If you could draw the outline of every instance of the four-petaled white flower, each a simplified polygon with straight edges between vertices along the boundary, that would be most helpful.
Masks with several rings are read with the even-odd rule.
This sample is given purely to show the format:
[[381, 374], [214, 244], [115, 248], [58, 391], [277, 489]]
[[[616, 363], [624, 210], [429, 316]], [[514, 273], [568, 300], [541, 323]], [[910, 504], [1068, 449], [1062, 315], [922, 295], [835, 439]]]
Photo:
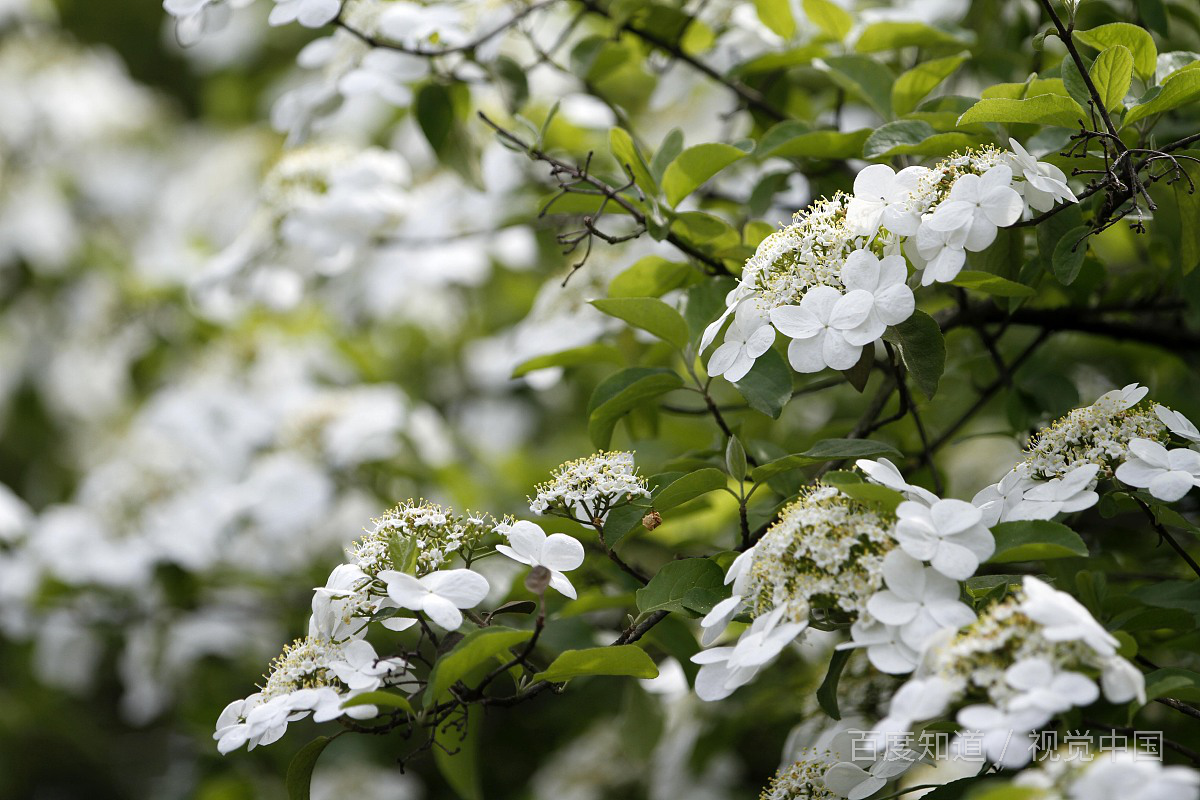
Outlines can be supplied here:
[[1091, 705], [1099, 696], [1099, 690], [1095, 682], [1082, 673], [1057, 669], [1048, 659], [1037, 657], [1022, 659], [1009, 666], [1004, 675], [1004, 679], [1008, 686], [1018, 692], [1005, 702], [1008, 709], [1015, 712], [1027, 712], [1041, 721], [1031, 722], [1031, 728], [1043, 725], [1055, 715], [1071, 708]]
[[899, 776], [920, 761], [919, 753], [902, 746], [882, 748], [871, 747], [872, 742], [867, 741], [863, 731], [847, 730], [834, 735], [827, 750], [839, 761], [825, 771], [822, 777], [827, 789], [839, 796], [852, 800], [863, 800], [879, 791], [888, 781]]
[[982, 251], [994, 242], [999, 227], [1007, 227], [1020, 219], [1024, 206], [1021, 196], [1012, 188], [1012, 170], [1006, 165], [996, 165], [982, 175], [966, 174], [957, 177], [946, 198], [921, 225], [942, 232], [965, 230], [967, 234], [964, 243], [965, 249], [974, 252]]
[[887, 714], [868, 734], [867, 741], [873, 744], [877, 752], [892, 746], [898, 741], [897, 734], [911, 735], [914, 723], [935, 718], [945, 713], [954, 695], [954, 688], [943, 678], [937, 675], [924, 678], [916, 678], [908, 681], [895, 692], [890, 701]]
[[741, 686], [749, 682], [761, 668], [780, 654], [783, 648], [807, 628], [807, 622], [793, 623], [781, 622], [785, 608], [781, 606], [755, 619], [739, 638], [735, 645], [711, 648], [699, 651], [690, 659], [701, 666], [695, 682], [697, 696], [706, 701], [723, 699]]
[[794, 369], [803, 373], [818, 372], [827, 366], [839, 370], [849, 369], [857, 363], [862, 351], [861, 345], [852, 345], [846, 340], [844, 332], [856, 327], [865, 320], [874, 304], [874, 298], [869, 292], [858, 290], [842, 295], [838, 290], [828, 286], [817, 286], [807, 292], [798, 304], [773, 308], [770, 313], [772, 323], [781, 332], [792, 339], [788, 349], [789, 360]]
[[919, 660], [921, 654], [902, 640], [900, 628], [886, 625], [874, 619], [860, 618], [851, 625], [852, 641], [837, 645], [836, 649], [841, 650], [865, 648], [870, 664], [882, 672], [899, 675], [912, 672]]
[[982, 515], [979, 509], [967, 502], [953, 499], [938, 500], [930, 506], [910, 501], [902, 502], [897, 509], [896, 537], [902, 549], [914, 558], [930, 562], [934, 569], [951, 579], [964, 580], [972, 576], [980, 563], [991, 556], [995, 548], [994, 539], [988, 529], [981, 524]]
[[881, 224], [890, 231], [901, 236], [910, 236], [915, 233], [921, 219], [912, 204], [920, 178], [930, 170], [918, 166], [905, 168], [896, 174], [889, 165], [873, 164], [860, 171], [854, 180], [854, 195], [847, 207], [847, 223], [856, 235], [870, 236], [876, 233]]
[[1013, 172], [1019, 174], [1026, 180], [1016, 184], [1026, 203], [1031, 209], [1042, 212], [1048, 211], [1059, 201], [1077, 202], [1077, 198], [1066, 182], [1066, 176], [1060, 169], [1052, 164], [1036, 161], [1014, 138], [1009, 140], [1013, 151], [1009, 158]]
[[1200, 453], [1185, 447], [1169, 450], [1157, 442], [1147, 439], [1133, 439], [1129, 445], [1130, 456], [1116, 470], [1116, 477], [1127, 485], [1146, 489], [1156, 498], [1165, 502], [1173, 502], [1182, 498], [1195, 486], [1200, 486]]
[[[1007, 768], [1018, 768], [1028, 763], [1033, 756], [1029, 736], [1030, 731], [1039, 724], [1037, 712], [1021, 711], [1007, 711], [985, 703], [965, 707], [959, 711], [956, 718], [963, 731], [951, 744], [951, 753], [964, 756], [969, 752], [977, 752], [981, 749], [984, 756], [992, 764]], [[971, 734], [969, 746], [964, 734]]]
[[899, 324], [911, 317], [915, 309], [915, 301], [912, 291], [905, 283], [908, 276], [906, 264], [903, 257], [898, 255], [884, 257], [881, 261], [872, 251], [856, 250], [846, 260], [839, 277], [849, 292], [866, 291], [871, 297], [871, 304], [864, 320], [854, 327], [843, 332], [844, 339], [851, 345], [867, 345], [880, 338], [888, 326]]
[[401, 657], [379, 658], [372, 645], [364, 639], [347, 642], [342, 648], [342, 660], [331, 663], [330, 668], [339, 679], [353, 692], [374, 691], [382, 686], [384, 678], [407, 669], [408, 663]]
[[434, 572], [419, 579], [411, 575], [393, 570], [382, 570], [377, 577], [386, 583], [388, 595], [399, 607], [424, 613], [435, 623], [449, 631], [456, 630], [462, 623], [461, 609], [472, 608], [483, 600], [489, 590], [488, 582], [483, 576], [468, 569], [453, 569]]
[[1085, 464], [1071, 470], [1060, 478], [1054, 478], [1044, 482], [1037, 482], [1025, 490], [1020, 501], [1007, 515], [1006, 520], [1048, 520], [1060, 513], [1071, 513], [1090, 508], [1098, 502], [1099, 496], [1093, 489], [1099, 468], [1098, 464]]
[[218, 32], [226, 27], [234, 9], [247, 6], [253, 0], [163, 0], [164, 11], [176, 18], [176, 33], [179, 43], [185, 46], [195, 45], [206, 34]]
[[1148, 394], [1149, 389], [1136, 383], [1131, 383], [1119, 389], [1112, 390], [1100, 396], [1092, 406], [1105, 405], [1112, 405], [1119, 411], [1128, 410], [1141, 401]]
[[1118, 641], [1101, 626], [1084, 606], [1069, 594], [1056, 590], [1036, 577], [1025, 576], [1023, 582], [1024, 599], [1020, 606], [1021, 612], [1042, 626], [1042, 634], [1052, 642], [1073, 641], [1082, 641], [1103, 657], [1115, 655]]
[[878, 592], [869, 599], [867, 609], [874, 618], [887, 625], [899, 628], [901, 640], [915, 651], [920, 651], [933, 633], [943, 628], [959, 628], [974, 621], [976, 617], [973, 611], [959, 600], [960, 590], [958, 582], [946, 577], [931, 567], [927, 567], [898, 548], [888, 553], [883, 562], [882, 572], [887, 589]]
[[270, 25], [277, 26], [298, 22], [304, 27], [319, 28], [333, 21], [341, 10], [341, 0], [275, 0], [276, 6], [271, 10], [268, 20]]
[[934, 230], [928, 225], [922, 225], [915, 237], [908, 239], [905, 244], [904, 250], [916, 266], [922, 271], [921, 282], [923, 286], [928, 286], [936, 282], [950, 282], [960, 273], [965, 263], [966, 254], [964, 249], [969, 229], [965, 227], [946, 230]]
[[495, 529], [509, 540], [509, 545], [497, 545], [496, 550], [509, 558], [532, 567], [543, 566], [550, 572], [550, 586], [565, 596], [575, 600], [577, 596], [576, 590], [564, 573], [578, 568], [584, 562], [584, 548], [576, 538], [563, 533], [555, 533], [547, 536], [538, 524], [527, 521], [519, 521], [511, 525], [501, 524]]
[[855, 465], [866, 474], [869, 480], [876, 483], [904, 494], [907, 499], [930, 505], [939, 499], [935, 494], [921, 487], [910, 484], [905, 480], [899, 470], [889, 459], [881, 458], [874, 461], [859, 458]]
[[714, 350], [707, 365], [708, 373], [712, 376], [722, 375], [730, 382], [737, 382], [750, 371], [756, 359], [764, 354], [773, 344], [776, 333], [766, 316], [751, 298], [740, 303], [735, 311], [733, 320], [726, 332], [723, 343]]
[[1018, 465], [1003, 477], [998, 483], [986, 487], [973, 496], [971, 503], [981, 509], [983, 525], [991, 527], [1001, 522], [1009, 521], [1021, 506], [1026, 492], [1037, 484], [1029, 475], [1028, 468], [1023, 465]]
[[1195, 444], [1200, 444], [1200, 429], [1186, 417], [1178, 412], [1161, 405], [1155, 405], [1154, 410], [1156, 415], [1167, 427], [1172, 433]]

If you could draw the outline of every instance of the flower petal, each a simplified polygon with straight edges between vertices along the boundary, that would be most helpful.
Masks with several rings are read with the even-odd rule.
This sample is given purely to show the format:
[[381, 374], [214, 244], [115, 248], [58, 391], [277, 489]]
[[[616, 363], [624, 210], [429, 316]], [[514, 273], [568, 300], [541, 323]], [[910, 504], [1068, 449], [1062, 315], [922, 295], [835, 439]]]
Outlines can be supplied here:
[[447, 600], [459, 608], [471, 608], [483, 600], [490, 588], [487, 580], [481, 575], [468, 569], [455, 569], [435, 572], [422, 578], [421, 583], [438, 596]]
[[556, 533], [550, 535], [545, 541], [542, 548], [541, 564], [549, 569], [565, 572], [578, 568], [584, 562], [584, 548], [578, 540], [568, 534]]

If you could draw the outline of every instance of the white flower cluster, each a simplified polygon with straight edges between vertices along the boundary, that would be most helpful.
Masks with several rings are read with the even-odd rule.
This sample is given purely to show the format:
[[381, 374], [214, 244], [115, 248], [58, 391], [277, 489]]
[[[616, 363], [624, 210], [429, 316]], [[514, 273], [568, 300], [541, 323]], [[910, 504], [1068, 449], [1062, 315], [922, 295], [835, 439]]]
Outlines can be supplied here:
[[918, 754], [902, 746], [873, 753], [871, 748], [861, 746], [862, 731], [842, 730], [833, 736], [826, 749], [810, 748], [791, 764], [779, 770], [760, 796], [760, 800], [831, 800], [835, 798], [861, 800], [877, 792], [890, 780], [900, 776], [919, 761]]
[[614, 506], [630, 501], [636, 497], [651, 497], [644, 478], [637, 474], [633, 453], [625, 451], [601, 452], [565, 463], [551, 471], [552, 480], [535, 486], [535, 496], [529, 499], [531, 509], [535, 514], [556, 513], [577, 519], [586, 524], [603, 519]]
[[1164, 765], [1160, 757], [1131, 750], [1102, 752], [1090, 760], [1074, 759], [1042, 759], [1035, 768], [1022, 772], [1013, 779], [1013, 785], [1038, 790], [1038, 797], [1047, 800], [1125, 800], [1134, 796], [1140, 800], [1200, 800], [1200, 773], [1188, 767]]
[[496, 528], [496, 522], [486, 515], [468, 513], [461, 515], [436, 503], [409, 501], [396, 506], [382, 516], [372, 520], [372, 528], [347, 551], [351, 561], [367, 575], [374, 577], [382, 570], [392, 568], [393, 552], [411, 546], [415, 574], [423, 575], [441, 568], [457, 555], [469, 555], [485, 536]]
[[990, 148], [948, 157], [931, 168], [915, 166], [896, 172], [882, 163], [865, 167], [855, 179], [853, 197], [839, 193], [797, 213], [791, 225], [767, 237], [747, 262], [740, 283], [726, 298], [726, 312], [705, 330], [699, 349], [707, 349], [730, 314], [734, 317], [722, 345], [712, 353], [707, 371], [738, 381], [773, 343], [776, 330], [789, 338], [788, 359], [796, 371], [811, 374], [827, 367], [845, 371], [856, 364], [865, 348], [881, 338], [887, 327], [906, 321], [915, 310], [915, 299], [908, 285], [908, 264], [922, 272], [921, 285], [952, 281], [962, 269], [968, 252], [979, 252], [991, 245], [1000, 229], [1062, 201], [1076, 201], [1061, 169], [1035, 160], [1013, 139], [1011, 152]]
[[863, 617], [869, 597], [881, 587], [884, 556], [896, 545], [893, 521], [831, 486], [818, 484], [781, 511], [779, 519], [754, 546], [738, 556], [728, 569], [725, 582], [732, 585], [732, 596], [718, 603], [702, 621], [704, 646], [714, 643], [737, 614], [747, 610], [754, 620], [733, 646], [707, 648], [692, 658], [702, 666], [696, 681], [697, 695], [706, 700], [722, 699], [754, 678], [755, 674], [807, 628], [813, 608], [852, 618]]
[[[1102, 694], [1110, 703], [1145, 702], [1145, 684], [1141, 671], [1117, 654], [1118, 643], [1076, 599], [1031, 576], [1025, 576], [1021, 592], [990, 607], [984, 615], [961, 632], [947, 627], [928, 643], [922, 671], [895, 693], [887, 717], [873, 728], [876, 742], [886, 741], [889, 736], [911, 731], [915, 723], [939, 717], [956, 706], [959, 728], [979, 735], [984, 755], [991, 763], [1014, 768], [1026, 765], [1031, 757], [1027, 734], [1072, 708], [1090, 705]], [[1100, 674], [1100, 687], [1090, 675]]]

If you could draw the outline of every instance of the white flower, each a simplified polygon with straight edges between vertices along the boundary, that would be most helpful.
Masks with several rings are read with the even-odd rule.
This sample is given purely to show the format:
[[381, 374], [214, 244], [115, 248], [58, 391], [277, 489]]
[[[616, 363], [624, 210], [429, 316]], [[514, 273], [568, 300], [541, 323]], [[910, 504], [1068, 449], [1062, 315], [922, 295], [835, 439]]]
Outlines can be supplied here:
[[1193, 443], [1200, 443], [1200, 431], [1193, 423], [1180, 413], [1161, 405], [1155, 405], [1154, 410], [1156, 415], [1167, 427], [1174, 434]]
[[226, 754], [238, 748], [247, 743], [250, 737], [250, 729], [243, 723], [247, 713], [258, 704], [261, 698], [261, 693], [255, 693], [243, 699], [236, 700], [228, 704], [219, 715], [213, 737], [218, 743], [218, 751], [222, 754]]
[[358, 617], [360, 613], [369, 610], [370, 598], [357, 593], [371, 580], [357, 564], [341, 564], [332, 571], [325, 587], [315, 588], [312, 603], [312, 615], [309, 626], [309, 637], [337, 641], [365, 635], [366, 620]]
[[902, 774], [918, 762], [919, 758], [917, 753], [906, 748], [872, 748], [863, 731], [847, 730], [836, 734], [830, 742], [829, 753], [840, 760], [824, 772], [823, 779], [825, 785], [831, 792], [848, 800], [863, 800], [879, 791], [888, 781]]
[[1113, 406], [1116, 411], [1124, 411], [1131, 408], [1142, 400], [1148, 394], [1149, 389], [1136, 383], [1131, 383], [1119, 389], [1112, 390], [1100, 396], [1093, 405], [1102, 405]]
[[1157, 758], [1145, 753], [1128, 750], [1114, 750], [1104, 754], [1084, 768], [1081, 775], [1069, 786], [1065, 796], [1071, 800], [1127, 800], [1132, 797], [1141, 800], [1198, 800], [1200, 796], [1200, 773], [1191, 768], [1179, 766], [1164, 766], [1160, 754]]
[[572, 599], [577, 597], [576, 590], [564, 573], [578, 568], [584, 562], [584, 549], [580, 542], [567, 534], [555, 533], [547, 536], [539, 526], [529, 521], [519, 521], [511, 525], [500, 525], [495, 529], [507, 537], [510, 545], [497, 545], [496, 550], [509, 558], [532, 567], [543, 566], [550, 572], [550, 586], [562, 594]]
[[462, 615], [459, 609], [469, 609], [481, 602], [489, 590], [488, 582], [483, 576], [468, 569], [451, 569], [432, 573], [419, 579], [407, 574], [392, 570], [381, 571], [377, 577], [386, 583], [388, 595], [402, 608], [425, 613], [431, 620], [447, 630], [454, 631], [462, 624]]
[[1024, 492], [1020, 502], [1006, 515], [1005, 520], [1048, 520], [1060, 513], [1071, 513], [1089, 508], [1098, 503], [1099, 495], [1092, 490], [1100, 466], [1096, 464], [1086, 464], [1073, 469], [1060, 478], [1053, 478], [1045, 482], [1036, 482]]
[[1019, 712], [1028, 712], [1042, 721], [1033, 723], [1032, 727], [1043, 725], [1055, 715], [1072, 708], [1090, 705], [1099, 697], [1099, 690], [1093, 680], [1078, 672], [1056, 669], [1053, 663], [1044, 658], [1035, 657], [1018, 660], [1005, 671], [1005, 682], [1019, 693], [1008, 699], [1006, 704], [1009, 710]]
[[807, 622], [781, 622], [785, 609], [781, 606], [759, 617], [744, 631], [733, 647], [718, 647], [700, 651], [691, 658], [692, 662], [702, 665], [695, 682], [696, 694], [703, 700], [721, 700], [752, 679], [759, 669], [779, 655], [783, 648], [807, 628]]
[[[957, 721], [964, 731], [974, 734], [973, 741], [975, 748], [981, 746], [984, 755], [991, 764], [1007, 768], [1018, 768], [1028, 764], [1032, 756], [1032, 749], [1028, 734], [1039, 723], [1033, 722], [1038, 717], [1028, 712], [1008, 712], [987, 704], [978, 704], [965, 707], [958, 712]], [[962, 734], [951, 745], [952, 752], [964, 751]]]
[[1030, 208], [1042, 212], [1049, 211], [1059, 200], [1077, 202], [1076, 197], [1066, 182], [1066, 176], [1059, 168], [1051, 164], [1037, 161], [1014, 139], [1009, 139], [1013, 151], [1008, 157], [1014, 172], [1025, 178], [1024, 183], [1018, 183], [1017, 187]]
[[870, 481], [894, 490], [905, 495], [907, 499], [931, 505], [939, 499], [935, 494], [921, 487], [907, 483], [897, 467], [889, 459], [881, 458], [875, 461], [860, 459], [856, 462], [856, 466], [865, 473]]
[[919, 179], [930, 171], [923, 167], [908, 167], [896, 173], [888, 165], [874, 164], [868, 166], [857, 174], [854, 184], [854, 196], [849, 202], [847, 209], [847, 223], [856, 235], [873, 236], [881, 224], [890, 231], [901, 236], [910, 236], [915, 233], [919, 222], [919, 216], [913, 206], [913, 199]]
[[867, 609], [874, 618], [887, 625], [899, 628], [901, 641], [919, 653], [932, 634], [943, 628], [959, 628], [974, 621], [976, 617], [971, 609], [959, 601], [960, 587], [956, 581], [944, 576], [932, 567], [927, 567], [901, 550], [892, 550], [883, 560], [883, 577], [888, 588], [873, 595], [868, 602]]
[[737, 556], [728, 568], [724, 581], [726, 585], [732, 584], [732, 596], [717, 603], [701, 621], [702, 635], [701, 644], [706, 647], [712, 644], [726, 629], [729, 623], [745, 606], [744, 597], [750, 578], [750, 570], [755, 549], [751, 547]]
[[1043, 627], [1042, 634], [1051, 642], [1082, 641], [1101, 656], [1113, 656], [1119, 642], [1101, 626], [1082, 605], [1069, 594], [1056, 590], [1036, 577], [1026, 575], [1023, 582], [1024, 598], [1019, 607], [1020, 611]]
[[226, 27], [231, 16], [231, 10], [247, 6], [253, 0], [163, 0], [164, 11], [176, 18], [176, 32], [179, 43], [185, 46], [196, 44], [205, 34], [218, 32]]
[[871, 736], [877, 749], [885, 747], [896, 739], [890, 738], [896, 734], [910, 732], [916, 722], [932, 719], [945, 713], [954, 695], [953, 686], [941, 677], [933, 676], [925, 678], [915, 678], [908, 681], [896, 691], [890, 702], [887, 715], [872, 729]]
[[775, 332], [766, 316], [752, 298], [741, 302], [737, 308], [732, 322], [726, 332], [723, 344], [712, 353], [707, 369], [710, 376], [722, 375], [731, 382], [737, 382], [750, 371], [756, 359], [765, 353], [774, 342]]
[[972, 576], [980, 563], [991, 556], [995, 548], [995, 542], [990, 532], [981, 523], [982, 515], [979, 509], [964, 501], [950, 499], [938, 501], [930, 506], [908, 501], [901, 503], [897, 510], [896, 537], [904, 551], [916, 559], [930, 562], [934, 568], [949, 578], [964, 580]]
[[962, 271], [966, 257], [964, 248], [968, 232], [966, 227], [942, 231], [931, 228], [929, 224], [923, 223], [915, 236], [905, 241], [904, 250], [916, 267], [922, 270], [921, 284], [925, 286], [938, 282], [950, 282]]
[[999, 482], [984, 488], [973, 497], [972, 504], [980, 508], [982, 515], [982, 522], [989, 528], [999, 523], [1012, 519], [1012, 515], [1020, 506], [1026, 491], [1038, 484], [1029, 476], [1027, 465], [1019, 464], [1002, 478]]
[[726, 319], [732, 314], [742, 301], [752, 293], [750, 288], [747, 284], [740, 282], [726, 295], [726, 307], [720, 316], [706, 327], [702, 335], [698, 351], [704, 351], [715, 339]]
[[885, 673], [897, 675], [911, 673], [920, 660], [920, 653], [902, 640], [900, 628], [886, 625], [873, 619], [860, 619], [852, 623], [851, 630], [852, 641], [838, 645], [835, 649], [842, 650], [865, 647], [869, 662], [876, 668]]
[[793, 339], [788, 348], [789, 362], [800, 373], [818, 372], [827, 366], [839, 370], [850, 369], [858, 362], [863, 347], [850, 344], [843, 333], [865, 321], [874, 303], [871, 293], [861, 290], [853, 291], [843, 296], [838, 290], [827, 286], [816, 286], [806, 293], [798, 306], [782, 306], [770, 310], [771, 321], [779, 331]]
[[283, 25], [296, 21], [303, 26], [311, 28], [319, 28], [333, 21], [338, 15], [341, 9], [341, 0], [275, 0], [276, 6], [272, 9], [268, 19], [270, 25], [275, 26]]
[[412, 99], [412, 92], [408, 85], [425, 77], [429, 71], [429, 63], [427, 59], [393, 50], [373, 49], [364, 54], [356, 67], [345, 73], [338, 81], [338, 91], [345, 97], [373, 96], [399, 107], [407, 107]]
[[1024, 206], [1021, 196], [1011, 188], [1012, 171], [1008, 166], [998, 165], [989, 169], [982, 175], [964, 174], [957, 178], [946, 198], [923, 224], [934, 231], [944, 232], [966, 230], [965, 249], [974, 252], [981, 251], [991, 245], [996, 236], [998, 227], [1007, 227], [1020, 219]]
[[380, 659], [373, 646], [365, 640], [360, 639], [345, 644], [342, 649], [342, 660], [331, 663], [330, 668], [338, 678], [353, 692], [376, 691], [383, 683], [383, 679], [394, 673], [403, 672], [408, 666], [404, 659], [397, 657]]
[[1116, 470], [1116, 477], [1127, 485], [1147, 489], [1155, 498], [1167, 502], [1173, 502], [1182, 498], [1195, 486], [1200, 486], [1200, 453], [1190, 449], [1182, 448], [1168, 450], [1160, 444], [1151, 440], [1138, 438], [1129, 443], [1130, 456]]
[[1105, 661], [1101, 676], [1101, 687], [1108, 702], [1120, 704], [1136, 699], [1141, 706], [1147, 702], [1145, 679], [1144, 674], [1135, 666], [1124, 658], [1114, 656]]
[[872, 252], [865, 250], [857, 250], [849, 255], [839, 275], [848, 292], [865, 291], [871, 296], [872, 300], [865, 319], [853, 328], [844, 331], [843, 336], [850, 345], [867, 345], [881, 337], [888, 326], [899, 324], [911, 317], [915, 309], [915, 301], [912, 291], [905, 283], [908, 276], [906, 264], [903, 257], [898, 255], [888, 256], [881, 260]]

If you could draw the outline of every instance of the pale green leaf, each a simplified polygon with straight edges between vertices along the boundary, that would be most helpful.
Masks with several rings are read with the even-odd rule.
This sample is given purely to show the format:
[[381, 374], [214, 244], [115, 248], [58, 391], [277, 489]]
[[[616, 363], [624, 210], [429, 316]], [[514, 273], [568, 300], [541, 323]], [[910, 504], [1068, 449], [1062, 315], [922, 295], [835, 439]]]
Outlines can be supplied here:
[[650, 679], [658, 676], [658, 668], [646, 652], [635, 645], [618, 645], [566, 651], [559, 655], [547, 669], [534, 675], [534, 680], [558, 683], [578, 677], [598, 675], [605, 676], [617, 676]]
[[1078, 128], [1089, 116], [1075, 100], [1065, 95], [1051, 94], [1042, 94], [1022, 99], [993, 98], [981, 100], [961, 115], [958, 121], [959, 126], [978, 123], [1035, 124], [1072, 128]]
[[662, 187], [668, 203], [674, 206], [726, 167], [745, 157], [748, 153], [732, 145], [723, 143], [707, 143], [687, 148], [667, 166], [663, 174]]
[[621, 297], [593, 300], [592, 305], [605, 314], [623, 320], [632, 326], [648, 332], [657, 337], [682, 349], [686, 347], [689, 341], [690, 335], [686, 321], [674, 308], [660, 300], [652, 297]]

